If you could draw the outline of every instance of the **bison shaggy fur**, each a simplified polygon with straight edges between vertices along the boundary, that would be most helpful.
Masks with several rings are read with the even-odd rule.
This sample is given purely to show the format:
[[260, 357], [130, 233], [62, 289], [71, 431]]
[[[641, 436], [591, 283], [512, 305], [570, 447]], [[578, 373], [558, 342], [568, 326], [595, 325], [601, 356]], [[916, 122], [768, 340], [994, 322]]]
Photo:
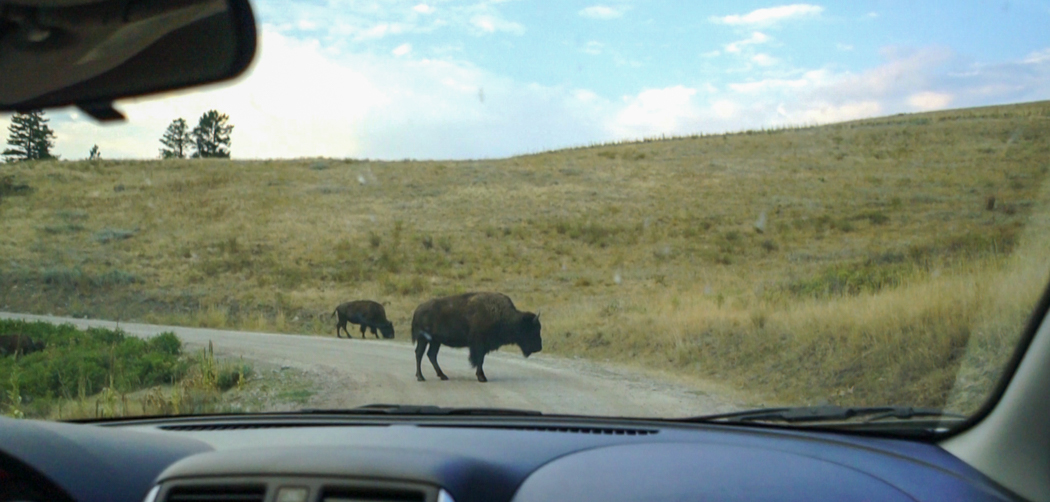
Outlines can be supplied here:
[[365, 338], [366, 329], [370, 329], [371, 333], [378, 338], [377, 328], [384, 338], [394, 338], [395, 334], [392, 323], [387, 319], [384, 307], [379, 303], [368, 300], [358, 300], [344, 303], [338, 306], [331, 316], [338, 316], [336, 327], [336, 336], [341, 338], [340, 331], [346, 332], [348, 338], [352, 338], [346, 327], [346, 323], [360, 325], [361, 338]]
[[0, 355], [12, 355], [18, 353], [23, 355], [42, 350], [46, 347], [42, 341], [35, 340], [24, 334], [18, 334], [6, 334], [0, 335]]
[[510, 344], [518, 345], [525, 357], [542, 350], [540, 321], [537, 314], [518, 311], [508, 296], [498, 293], [477, 292], [432, 299], [418, 306], [413, 315], [411, 335], [416, 347], [416, 376], [419, 381], [425, 381], [421, 371], [421, 361], [425, 351], [440, 380], [449, 380], [438, 365], [437, 354], [442, 345], [469, 348], [469, 361], [476, 370], [477, 379], [481, 382], [487, 382], [483, 369], [484, 356], [489, 352]]

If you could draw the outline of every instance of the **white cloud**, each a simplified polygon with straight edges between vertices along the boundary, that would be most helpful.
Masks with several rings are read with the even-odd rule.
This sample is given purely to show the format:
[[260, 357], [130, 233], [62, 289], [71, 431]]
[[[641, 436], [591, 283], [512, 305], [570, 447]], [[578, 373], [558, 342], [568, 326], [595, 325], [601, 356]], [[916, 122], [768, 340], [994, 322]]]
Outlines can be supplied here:
[[754, 31], [749, 38], [742, 40], [732, 42], [724, 46], [725, 53], [740, 53], [745, 46], [762, 44], [767, 43], [770, 39], [770, 37], [760, 32]]
[[1040, 51], [1033, 52], [1028, 55], [1022, 62], [1026, 64], [1037, 64], [1041, 63], [1050, 62], [1050, 48], [1047, 48]]
[[592, 91], [584, 89], [579, 89], [572, 93], [574, 98], [581, 102], [586, 103], [592, 103], [597, 102], [602, 100], [597, 94]]
[[[229, 115], [233, 129], [231, 150], [234, 158], [270, 158], [315, 156], [395, 159], [406, 158], [451, 158], [503, 156], [559, 146], [571, 146], [609, 137], [602, 127], [608, 102], [590, 91], [524, 84], [484, 71], [467, 63], [362, 55], [330, 57], [319, 43], [308, 43], [267, 31], [264, 26], [259, 56], [249, 75], [235, 84], [147, 99], [128, 100], [116, 104], [130, 119], [127, 123], [103, 126], [85, 118], [72, 119], [68, 112], [49, 113], [57, 136], [56, 152], [66, 158], [85, 158], [92, 145], [98, 143], [105, 158], [157, 158], [161, 133], [173, 119], [183, 116], [192, 126], [203, 113], [212, 108]], [[479, 89], [483, 89], [484, 101], [479, 101]]]
[[854, 46], [850, 44], [841, 43], [837, 43], [836, 46], [837, 50], [846, 52], [854, 50]]
[[680, 86], [645, 91], [626, 99], [609, 126], [611, 133], [619, 139], [705, 132], [718, 132], [784, 125], [818, 124], [851, 120], [903, 112], [943, 109], [949, 106], [976, 106], [986, 104], [1030, 101], [1050, 98], [1050, 57], [1030, 56], [1021, 61], [991, 66], [971, 67], [965, 72], [951, 71], [957, 64], [954, 55], [942, 49], [904, 50], [891, 48], [883, 51], [884, 63], [860, 72], [837, 72], [827, 69], [808, 70], [788, 78], [778, 77], [732, 82], [703, 94], [691, 92], [691, 88]]
[[787, 79], [771, 78], [765, 80], [734, 83], [729, 84], [728, 88], [733, 91], [742, 94], [751, 94], [776, 92], [793, 89], [799, 89], [816, 84], [817, 82], [810, 78], [803, 78], [791, 80]]
[[[270, 20], [269, 29], [290, 36], [301, 36], [303, 31], [309, 31], [328, 47], [346, 52], [360, 51], [360, 42], [398, 35], [447, 33], [481, 35], [498, 33], [521, 34], [525, 32], [523, 25], [508, 18], [503, 12], [505, 2], [498, 0], [443, 1], [421, 0], [338, 0], [334, 2], [288, 2], [277, 0], [259, 0], [254, 6], [259, 19]], [[315, 25], [314, 29], [306, 30], [298, 26], [298, 19], [307, 19]]]
[[919, 111], [926, 111], [942, 109], [946, 108], [951, 102], [953, 98], [951, 94], [940, 92], [920, 92], [909, 95], [907, 99], [908, 104], [913, 108]]
[[412, 9], [413, 11], [422, 14], [430, 14], [435, 12], [436, 10], [434, 7], [424, 3], [416, 4]]
[[618, 112], [611, 125], [611, 130], [619, 137], [640, 138], [668, 132], [673, 133], [681, 129], [683, 122], [688, 121], [698, 113], [692, 98], [697, 93], [696, 89], [679, 85], [661, 89], [651, 89], [640, 92], [638, 95], [624, 98], [625, 106]]
[[742, 15], [730, 15], [710, 18], [713, 22], [735, 26], [768, 26], [786, 20], [819, 15], [824, 10], [821, 6], [809, 4], [792, 4], [774, 7], [758, 9]]
[[952, 53], [945, 49], [933, 48], [915, 51], [908, 51], [891, 47], [882, 50], [882, 55], [888, 62], [859, 74], [844, 74], [838, 83], [834, 84], [829, 90], [839, 96], [868, 96], [882, 98], [893, 96], [897, 99], [903, 96], [902, 89], [908, 93], [929, 86], [937, 68], [945, 66], [951, 62]]
[[395, 35], [404, 33], [411, 30], [408, 25], [400, 23], [380, 23], [357, 33], [354, 39], [360, 41], [367, 40], [371, 40], [383, 38], [389, 35]]
[[588, 41], [581, 50], [588, 54], [594, 55], [598, 55], [602, 53], [602, 49], [604, 48], [604, 44], [596, 41]]
[[767, 54], [760, 53], [751, 57], [750, 60], [754, 63], [760, 66], [770, 66], [775, 64], [779, 61], [777, 59]]
[[412, 45], [409, 43], [404, 43], [392, 50], [392, 54], [396, 56], [403, 56], [409, 54], [412, 50]]
[[[805, 109], [793, 114], [786, 114], [797, 124], [831, 123], [865, 118], [877, 116], [883, 113], [883, 107], [878, 101], [868, 100], [867, 101], [849, 102], [837, 105], [817, 102], [811, 104]], [[787, 113], [782, 107], [780, 112]]]
[[580, 16], [592, 19], [605, 20], [613, 19], [622, 17], [624, 12], [622, 8], [616, 8], [603, 5], [595, 5], [581, 9], [578, 13]]
[[715, 115], [723, 119], [732, 119], [738, 115], [740, 108], [733, 100], [723, 99], [714, 102], [711, 104], [711, 108]]
[[525, 28], [521, 24], [506, 20], [494, 14], [480, 14], [471, 18], [471, 24], [482, 32], [488, 34], [499, 32], [505, 32], [517, 35], [521, 35], [525, 33]]

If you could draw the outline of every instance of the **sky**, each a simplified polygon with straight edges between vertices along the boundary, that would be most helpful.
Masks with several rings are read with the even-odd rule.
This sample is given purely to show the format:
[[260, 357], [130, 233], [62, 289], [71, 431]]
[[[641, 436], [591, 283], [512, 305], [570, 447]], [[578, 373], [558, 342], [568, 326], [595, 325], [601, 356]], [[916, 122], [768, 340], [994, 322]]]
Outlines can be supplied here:
[[[1050, 99], [1050, 1], [858, 1], [807, 3], [634, 0], [575, 1], [571, 0], [260, 0], [252, 3], [259, 28], [259, 49], [248, 73], [231, 83], [118, 102], [128, 122], [102, 126], [72, 108], [47, 112], [57, 136], [54, 152], [66, 159], [86, 158], [93, 144], [99, 145], [103, 158], [158, 158], [161, 136], [172, 119], [184, 118], [192, 125], [210, 108], [230, 115], [234, 159], [319, 157], [373, 159], [449, 159], [494, 158], [611, 141], [826, 123], [894, 114]], [[10, 116], [2, 115], [0, 125], [6, 131]]]

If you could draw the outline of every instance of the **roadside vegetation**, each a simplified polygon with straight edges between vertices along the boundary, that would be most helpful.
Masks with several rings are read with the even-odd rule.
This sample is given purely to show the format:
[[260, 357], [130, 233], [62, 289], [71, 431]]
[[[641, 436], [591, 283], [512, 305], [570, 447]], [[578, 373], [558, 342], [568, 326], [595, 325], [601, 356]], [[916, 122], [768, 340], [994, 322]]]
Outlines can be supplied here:
[[1050, 102], [896, 116], [831, 125], [593, 146], [496, 160], [397, 162], [321, 158], [284, 161], [174, 160], [157, 161], [23, 162], [4, 167], [33, 193], [4, 199], [0, 211], [0, 309], [240, 329], [333, 335], [331, 312], [343, 300], [381, 300], [403, 340], [415, 305], [433, 296], [472, 290], [505, 291], [521, 309], [541, 310], [546, 352], [636, 364], [687, 376], [718, 379], [763, 394], [770, 403], [911, 404], [973, 410], [993, 385], [1048, 277], [1050, 196], [1044, 187], [1050, 164]]
[[45, 349], [27, 353], [9, 354], [0, 358], [0, 413], [15, 417], [66, 419], [115, 417], [120, 416], [216, 412], [224, 409], [223, 393], [246, 383], [253, 375], [253, 366], [237, 361], [217, 361], [211, 346], [196, 353], [184, 354], [181, 341], [172, 333], [164, 333], [146, 340], [126, 335], [118, 330], [95, 328], [82, 331], [70, 325], [54, 325], [49, 323], [0, 320], [0, 335], [22, 335], [44, 345]]

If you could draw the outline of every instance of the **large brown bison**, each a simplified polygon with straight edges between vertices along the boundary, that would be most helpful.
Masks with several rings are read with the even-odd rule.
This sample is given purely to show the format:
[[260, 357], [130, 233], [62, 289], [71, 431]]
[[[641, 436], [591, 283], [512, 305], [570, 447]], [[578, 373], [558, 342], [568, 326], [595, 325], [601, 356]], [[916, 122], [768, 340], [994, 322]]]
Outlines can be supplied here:
[[12, 355], [18, 353], [24, 355], [33, 352], [43, 350], [46, 345], [41, 341], [35, 340], [24, 334], [6, 334], [0, 335], [0, 356]]
[[338, 316], [336, 327], [336, 336], [341, 338], [340, 329], [346, 333], [348, 338], [352, 338], [346, 327], [347, 322], [358, 325], [363, 339], [367, 328], [378, 338], [377, 328], [384, 338], [394, 338], [395, 334], [392, 323], [387, 320], [384, 307], [379, 303], [368, 300], [361, 300], [343, 303], [336, 308], [331, 316]]
[[480, 382], [487, 382], [483, 369], [484, 356], [489, 352], [510, 344], [519, 345], [525, 357], [542, 350], [541, 327], [538, 315], [530, 312], [520, 312], [506, 295], [495, 293], [468, 293], [425, 301], [416, 309], [412, 321], [411, 334], [415, 347], [417, 381], [425, 381], [421, 369], [421, 360], [425, 351], [440, 380], [449, 380], [438, 365], [437, 355], [441, 345], [469, 348], [469, 361], [476, 370], [476, 376]]

